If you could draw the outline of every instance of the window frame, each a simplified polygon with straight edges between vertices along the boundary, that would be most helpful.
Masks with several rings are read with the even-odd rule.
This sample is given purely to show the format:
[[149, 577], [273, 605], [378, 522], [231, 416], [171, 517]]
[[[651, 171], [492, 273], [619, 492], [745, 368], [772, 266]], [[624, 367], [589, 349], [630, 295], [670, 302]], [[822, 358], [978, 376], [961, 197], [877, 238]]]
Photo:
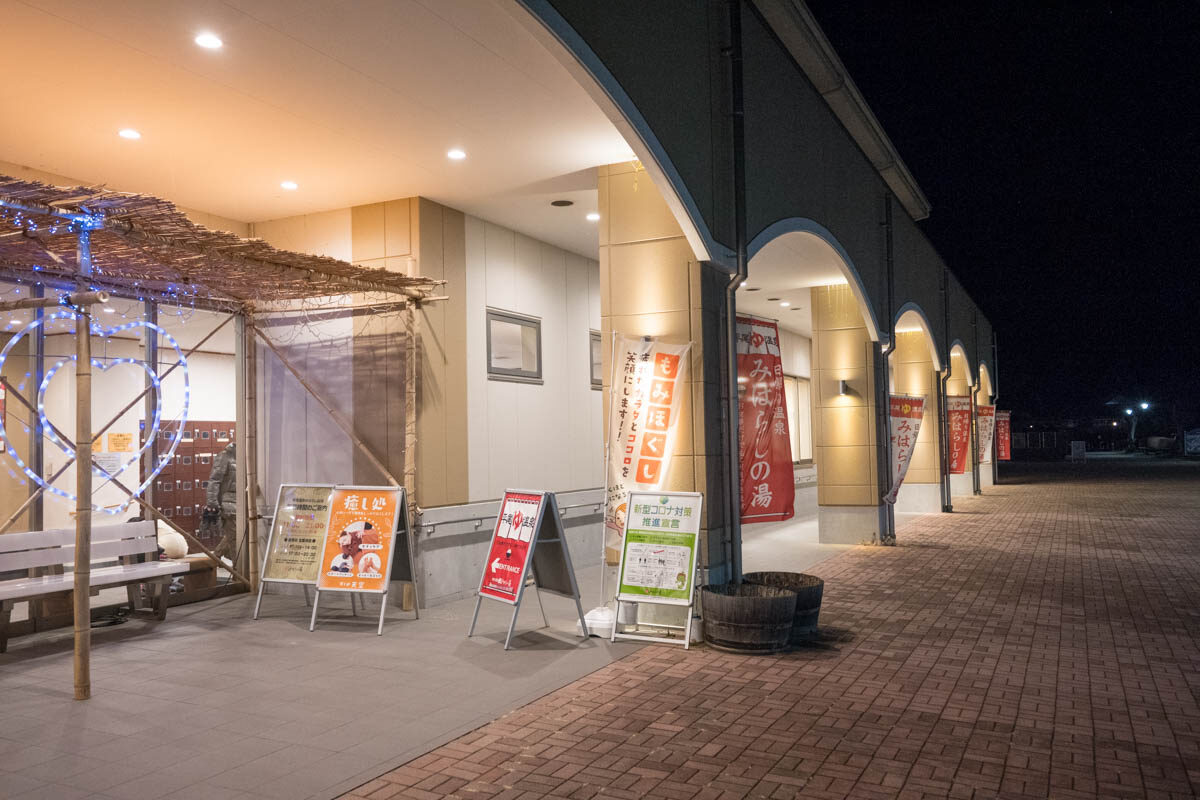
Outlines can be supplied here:
[[[492, 380], [543, 385], [542, 319], [540, 318], [505, 310], [488, 307], [486, 311], [485, 325], [486, 333], [486, 366], [488, 379]], [[492, 321], [497, 321], [532, 328], [536, 333], [536, 357], [537, 365], [536, 370], [528, 370], [521, 368], [512, 368], [494, 367], [492, 363]]]
[[[602, 374], [603, 370], [602, 364], [603, 360], [603, 341], [601, 331], [589, 329], [589, 361], [590, 385], [593, 390], [602, 390], [603, 382], [603, 378]], [[597, 365], [596, 361], [592, 357], [592, 349], [593, 343], [598, 344], [600, 348], [600, 357], [599, 368], [600, 374], [596, 373]]]

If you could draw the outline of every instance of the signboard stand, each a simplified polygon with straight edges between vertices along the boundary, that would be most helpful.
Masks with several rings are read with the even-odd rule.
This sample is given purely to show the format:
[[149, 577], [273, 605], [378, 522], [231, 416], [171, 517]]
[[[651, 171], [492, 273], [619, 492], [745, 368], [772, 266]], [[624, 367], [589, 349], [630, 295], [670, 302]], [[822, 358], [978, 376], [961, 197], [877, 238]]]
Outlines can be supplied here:
[[258, 619], [265, 588], [268, 583], [290, 583], [303, 585], [306, 606], [311, 604], [308, 588], [316, 583], [322, 542], [328, 526], [330, 496], [334, 487], [328, 485], [299, 484], [282, 484], [279, 488], [270, 532], [268, 537], [258, 593], [252, 619]]
[[[379, 594], [381, 603], [376, 635], [381, 635], [386, 611], [397, 537], [402, 534], [408, 544], [408, 556], [410, 575], [415, 578], [411, 529], [408, 512], [406, 490], [402, 487], [337, 486], [332, 493], [329, 530], [326, 536], [312, 609], [309, 631], [314, 631], [322, 591], [350, 592], [351, 613], [356, 616], [355, 594]], [[366, 544], [355, 543], [356, 535], [364, 542], [370, 537], [384, 541]], [[343, 575], [335, 570], [344, 560], [350, 570]], [[386, 553], [385, 563], [379, 564], [382, 553]], [[373, 557], [375, 562], [368, 567], [365, 562]]]
[[[619, 638], [668, 644], [681, 644], [689, 650], [692, 630], [699, 527], [703, 498], [699, 492], [630, 492], [617, 582], [616, 613], [610, 642]], [[686, 608], [686, 623], [682, 626], [654, 622], [652, 627], [684, 630], [683, 641], [663, 637], [621, 631], [620, 615], [622, 602], [679, 606]]]
[[517, 619], [526, 588], [532, 585], [545, 625], [549, 626], [540, 597], [541, 589], [572, 598], [575, 602], [584, 640], [589, 635], [555, 494], [551, 492], [508, 490], [502, 499], [487, 559], [484, 566], [468, 636], [473, 636], [482, 602], [486, 598], [512, 605], [513, 611], [505, 638], [504, 649], [509, 650]]

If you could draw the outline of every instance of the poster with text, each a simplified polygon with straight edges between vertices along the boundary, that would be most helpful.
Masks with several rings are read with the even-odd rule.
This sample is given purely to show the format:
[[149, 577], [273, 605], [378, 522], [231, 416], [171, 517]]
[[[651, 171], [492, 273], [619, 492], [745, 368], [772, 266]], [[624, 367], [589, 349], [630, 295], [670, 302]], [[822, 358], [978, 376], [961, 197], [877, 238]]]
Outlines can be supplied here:
[[1007, 461], [1011, 460], [1012, 433], [1011, 428], [1011, 411], [996, 410], [996, 432], [997, 460]]
[[650, 337], [628, 338], [618, 335], [615, 339], [613, 380], [610, 395], [604, 536], [606, 564], [616, 565], [619, 561], [629, 492], [635, 490], [655, 490], [665, 485], [672, 455], [683, 395], [690, 390], [686, 377], [690, 344], [669, 344]]
[[545, 503], [545, 495], [541, 493], [506, 491], [502, 500], [480, 584], [479, 593], [488, 597], [510, 603], [516, 603], [525, 579], [531, 546]]
[[981, 463], [991, 463], [991, 447], [994, 429], [995, 413], [995, 405], [976, 405], [976, 418], [978, 446], [978, 458]]
[[629, 496], [630, 512], [627, 516], [618, 581], [618, 595], [622, 600], [663, 602], [671, 604], [690, 605], [692, 599], [702, 499], [699, 493], [665, 493], [631, 492]]
[[891, 449], [892, 488], [885, 497], [885, 501], [892, 504], [896, 502], [900, 488], [906, 475], [916, 444], [924, 413], [925, 396], [891, 395], [889, 406], [889, 430]]
[[336, 487], [330, 497], [329, 519], [319, 566], [318, 589], [363, 592], [382, 592], [387, 591], [402, 489], [398, 487]]
[[971, 431], [970, 432], [971, 400], [969, 396], [950, 395], [946, 397], [949, 439], [950, 474], [963, 474], [969, 469]]
[[737, 366], [738, 370], [741, 489], [741, 518], [744, 523], [782, 521], [794, 516], [795, 481], [786, 406], [778, 328], [776, 322], [738, 315], [736, 334]]
[[284, 484], [280, 488], [262, 575], [264, 581], [316, 583], [330, 515], [330, 499], [333, 486], [309, 486]]

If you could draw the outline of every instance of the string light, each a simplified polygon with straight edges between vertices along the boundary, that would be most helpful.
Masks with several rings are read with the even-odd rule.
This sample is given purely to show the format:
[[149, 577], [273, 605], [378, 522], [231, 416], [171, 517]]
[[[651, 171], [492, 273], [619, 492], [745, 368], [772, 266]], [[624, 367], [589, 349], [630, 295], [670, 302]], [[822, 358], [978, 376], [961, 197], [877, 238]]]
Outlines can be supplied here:
[[[144, 369], [154, 388], [155, 406], [151, 429], [144, 444], [131, 459], [111, 474], [92, 463], [91, 470], [106, 479], [105, 483], [117, 478], [140, 459], [146, 450], [156, 442], [163, 416], [161, 381], [154, 368], [143, 361], [125, 357], [110, 359], [91, 358], [92, 366], [103, 371], [119, 364], [139, 365]], [[142, 318], [109, 328], [93, 323], [88, 327], [90, 335], [98, 336], [106, 344], [113, 335], [138, 327], [154, 331], [175, 351], [183, 377], [183, 401], [180, 421], [185, 423], [190, 406], [190, 376], [186, 357], [176, 338], [159, 326]], [[178, 424], [169, 445], [147, 477], [124, 502], [115, 506], [92, 506], [92, 510], [113, 515], [123, 513], [171, 461], [183, 436], [184, 424]], [[38, 419], [47, 437], [67, 455], [74, 455], [74, 450], [58, 437], [46, 416], [44, 397], [50, 381], [61, 367], [77, 361], [76, 355], [59, 360], [45, 375], [38, 389], [36, 404]], [[71, 501], [76, 501], [76, 495], [52, 485], [28, 466], [12, 446], [3, 419], [0, 419], [0, 441], [9, 445], [4, 449], [27, 477], [50, 493]], [[71, 320], [77, 322], [82, 315], [72, 310], [61, 310], [40, 319], [35, 318], [12, 336], [0, 353], [0, 371], [14, 346], [24, 337], [55, 320]]]

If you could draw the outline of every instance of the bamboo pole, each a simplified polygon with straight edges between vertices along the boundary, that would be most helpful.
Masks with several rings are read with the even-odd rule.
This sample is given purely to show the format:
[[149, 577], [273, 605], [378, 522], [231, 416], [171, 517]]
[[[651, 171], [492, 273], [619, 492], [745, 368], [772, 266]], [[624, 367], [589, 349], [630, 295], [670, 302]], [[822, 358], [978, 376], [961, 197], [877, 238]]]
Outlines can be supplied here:
[[76, 445], [76, 531], [74, 555], [73, 608], [74, 616], [74, 697], [78, 700], [88, 699], [91, 694], [90, 671], [90, 556], [92, 497], [91, 465], [91, 448], [92, 444], [90, 314], [81, 310], [76, 317]]
[[255, 327], [254, 331], [263, 342], [298, 381], [305, 390], [328, 412], [333, 420], [350, 438], [356, 446], [391, 484], [397, 486], [403, 486], [401, 482], [397, 480], [383, 463], [367, 445], [363, 442], [354, 429], [352, 424], [343, 413], [328, 403], [310, 384], [289, 361], [270, 341], [261, 330]]
[[[237, 542], [235, 553], [240, 555], [239, 564], [245, 563], [249, 565], [249, 539], [247, 495], [247, 483], [246, 402], [247, 397], [246, 380], [246, 354], [249, 334], [247, 330], [246, 317], [242, 315], [237, 318], [235, 338], [235, 499], [235, 535]], [[246, 570], [252, 571], [252, 566]]]
[[68, 307], [90, 305], [96, 303], [107, 303], [110, 297], [109, 293], [101, 291], [65, 295], [51, 298], [43, 297], [32, 297], [20, 300], [0, 302], [0, 312], [30, 308], [45, 308], [61, 306]]
[[256, 494], [258, 461], [257, 456], [257, 345], [253, 333], [255, 326], [253, 317], [247, 314], [246, 321], [247, 332], [245, 350], [246, 369], [245, 384], [245, 421], [246, 499], [248, 534], [248, 547], [250, 586], [252, 592], [257, 590], [260, 577], [260, 559], [258, 550], [259, 514]]
[[[45, 486], [39, 486], [13, 514], [0, 526], [0, 534], [4, 533], [13, 525], [23, 512], [45, 492]], [[114, 416], [95, 434], [93, 438], [101, 436], [150, 391], [150, 387], [146, 387], [140, 394], [131, 401]], [[205, 343], [225, 326], [233, 317], [229, 316], [211, 331], [192, 348], [185, 353], [185, 357], [190, 356], [202, 347]], [[61, 468], [47, 480], [45, 484], [51, 484], [67, 471], [75, 461], [76, 456], [71, 456]], [[164, 379], [174, 371], [181, 364], [177, 361], [160, 377], [160, 381]]]

